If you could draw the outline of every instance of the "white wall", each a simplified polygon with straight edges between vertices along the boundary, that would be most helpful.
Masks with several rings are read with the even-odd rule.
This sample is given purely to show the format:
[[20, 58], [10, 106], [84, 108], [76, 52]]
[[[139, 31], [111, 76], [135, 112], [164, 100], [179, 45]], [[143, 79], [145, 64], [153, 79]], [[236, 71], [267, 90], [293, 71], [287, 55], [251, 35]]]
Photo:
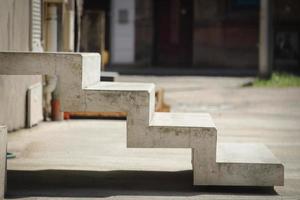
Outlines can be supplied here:
[[[134, 63], [135, 47], [134, 40], [135, 42], [135, 0], [112, 0], [111, 3], [111, 64], [127, 64]], [[128, 23], [119, 23], [119, 16], [120, 10], [128, 10]]]
[[[30, 51], [30, 0], [0, 0], [0, 51]], [[26, 94], [27, 88], [36, 83], [41, 82], [41, 76], [0, 76], [0, 124], [8, 125], [8, 130], [12, 130], [24, 127], [26, 120]]]

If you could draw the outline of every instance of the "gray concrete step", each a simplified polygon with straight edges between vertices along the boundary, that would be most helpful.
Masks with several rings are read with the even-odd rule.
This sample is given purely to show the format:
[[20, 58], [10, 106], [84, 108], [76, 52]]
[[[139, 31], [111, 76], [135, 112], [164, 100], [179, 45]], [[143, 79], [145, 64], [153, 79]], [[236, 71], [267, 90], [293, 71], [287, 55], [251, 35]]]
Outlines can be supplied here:
[[203, 128], [208, 128], [215, 129], [215, 125], [211, 117], [208, 113], [171, 113], [155, 112], [150, 122], [150, 126], [161, 126], [172, 127], [176, 127]]
[[284, 167], [282, 164], [264, 144], [252, 143], [218, 143], [217, 148], [217, 156], [216, 160], [218, 167], [220, 175], [220, 179], [218, 181], [219, 184], [229, 185], [250, 186], [273, 186], [274, 184], [278, 186], [284, 186]]
[[45, 74], [56, 75], [60, 77], [59, 90], [61, 94], [61, 102], [63, 111], [76, 112], [84, 111], [95, 112], [103, 111], [112, 112], [127, 112], [127, 146], [138, 148], [192, 148], [193, 157], [194, 185], [221, 185], [266, 186], [283, 185], [283, 167], [266, 148], [258, 145], [247, 146], [231, 145], [222, 145], [217, 148], [217, 130], [209, 114], [183, 113], [155, 113], [155, 88], [154, 84], [134, 83], [100, 82], [100, 55], [93, 53], [36, 53], [6, 52], [0, 54], [0, 74], [9, 75], [28, 75]]

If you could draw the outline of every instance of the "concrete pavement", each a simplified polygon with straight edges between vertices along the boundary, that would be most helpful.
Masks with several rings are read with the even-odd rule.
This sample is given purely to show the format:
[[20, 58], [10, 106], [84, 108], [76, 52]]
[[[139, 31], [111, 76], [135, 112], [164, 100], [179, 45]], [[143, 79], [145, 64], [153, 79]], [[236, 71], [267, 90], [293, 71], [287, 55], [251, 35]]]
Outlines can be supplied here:
[[266, 144], [272, 151], [285, 165], [285, 187], [277, 187], [273, 190], [268, 188], [260, 188], [192, 187], [192, 179], [190, 150], [184, 149], [126, 149], [125, 121], [101, 120], [90, 120], [72, 121], [57, 123], [43, 123], [33, 129], [14, 132], [9, 134], [8, 150], [17, 153], [17, 159], [8, 161], [8, 197], [19, 197], [32, 199], [54, 197], [58, 199], [81, 197], [116, 199], [258, 199], [300, 199], [300, 88], [277, 89], [255, 88], [242, 88], [242, 84], [249, 82], [251, 78], [164, 77], [150, 77], [120, 76], [120, 81], [153, 82], [166, 89], [166, 100], [171, 106], [173, 112], [210, 112], [213, 117], [218, 128], [220, 142], [261, 142]]

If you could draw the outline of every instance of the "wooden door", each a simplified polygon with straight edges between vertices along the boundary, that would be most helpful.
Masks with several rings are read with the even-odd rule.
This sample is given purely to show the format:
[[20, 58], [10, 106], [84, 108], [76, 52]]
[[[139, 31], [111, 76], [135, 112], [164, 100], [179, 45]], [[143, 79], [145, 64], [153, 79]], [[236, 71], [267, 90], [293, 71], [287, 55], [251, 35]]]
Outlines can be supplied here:
[[171, 66], [191, 66], [192, 62], [192, 58], [193, 16], [193, 0], [154, 0], [154, 12], [155, 34], [154, 62], [154, 64], [158, 65]]

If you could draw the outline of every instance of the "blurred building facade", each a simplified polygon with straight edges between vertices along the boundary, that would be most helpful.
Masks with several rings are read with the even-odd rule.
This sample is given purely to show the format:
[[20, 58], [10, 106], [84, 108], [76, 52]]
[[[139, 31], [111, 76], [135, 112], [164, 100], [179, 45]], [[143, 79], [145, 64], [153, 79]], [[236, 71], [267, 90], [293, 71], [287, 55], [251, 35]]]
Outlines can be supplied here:
[[[68, 52], [77, 51], [102, 53], [103, 58], [109, 52], [109, 66], [134, 66], [136, 70], [141, 71], [150, 66], [159, 72], [160, 69], [174, 67], [178, 68], [180, 74], [187, 69], [203, 69], [208, 68], [217, 71], [221, 69], [246, 70], [251, 69], [258, 72], [259, 58], [259, 40], [261, 19], [260, 15], [261, 9], [260, 0], [120, 0], [0, 0], [0, 51], [61, 51]], [[273, 68], [286, 68], [290, 67], [299, 69], [300, 15], [300, 0], [269, 0], [272, 4], [272, 42]], [[26, 121], [26, 93], [29, 87], [42, 81], [41, 76], [8, 77], [0, 76], [0, 89], [3, 93], [0, 97], [0, 123], [8, 125], [9, 130], [25, 127]]]
[[[18, 51], [31, 52], [29, 51], [42, 52], [49, 51], [53, 52], [60, 51], [71, 52], [79, 49], [79, 40], [80, 34], [79, 30], [80, 25], [82, 2], [81, 0], [1, 0], [0, 5], [0, 51]], [[30, 87], [37, 84], [42, 84], [42, 76], [0, 76], [0, 123], [8, 126], [9, 131], [25, 127], [28, 120], [28, 110], [27, 93]], [[37, 95], [42, 97], [42, 94]]]
[[[85, 0], [83, 14], [99, 11], [103, 13], [105, 20], [105, 43], [104, 48], [110, 52], [110, 66], [136, 66], [142, 68], [148, 66], [168, 67], [191, 68], [238, 69], [258, 69], [259, 49], [260, 0], [141, 0]], [[300, 5], [299, 0], [273, 0], [272, 5], [273, 37], [274, 59], [274, 67], [299, 67], [299, 47], [300, 17], [299, 13]]]

